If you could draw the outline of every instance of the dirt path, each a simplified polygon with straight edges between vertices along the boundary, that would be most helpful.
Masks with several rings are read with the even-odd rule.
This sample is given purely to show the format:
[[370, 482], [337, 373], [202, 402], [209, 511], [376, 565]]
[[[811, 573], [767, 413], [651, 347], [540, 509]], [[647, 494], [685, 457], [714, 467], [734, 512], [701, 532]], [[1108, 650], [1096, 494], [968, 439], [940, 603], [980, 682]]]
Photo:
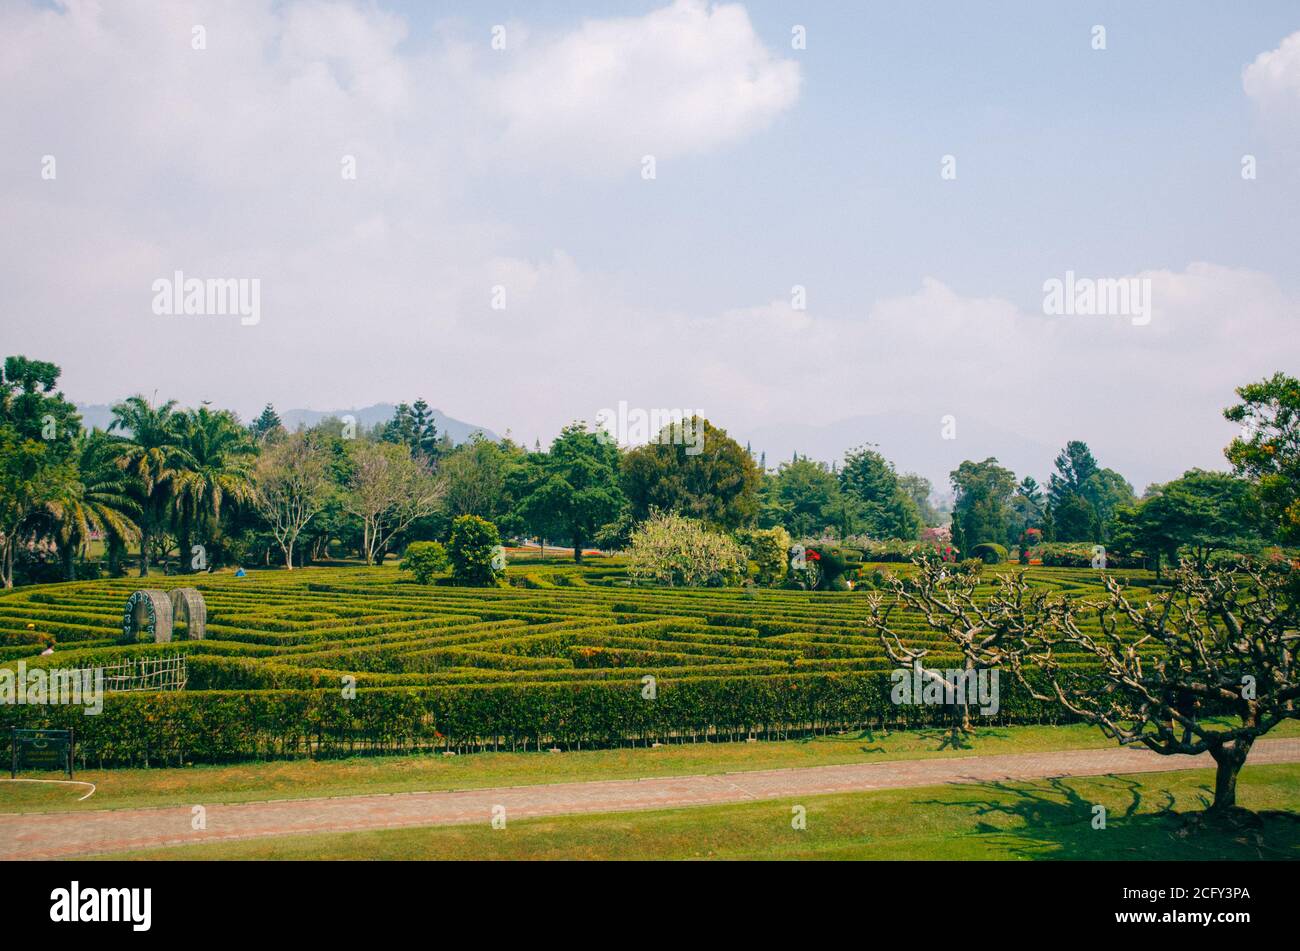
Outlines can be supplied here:
[[[496, 806], [505, 806], [507, 820], [546, 816], [658, 809], [943, 784], [1153, 772], [1213, 766], [1209, 757], [1161, 756], [1143, 749], [1106, 749], [897, 761], [675, 777], [232, 804], [206, 804], [206, 830], [192, 830], [192, 806], [112, 810], [93, 812], [0, 815], [0, 859], [46, 859], [183, 844], [278, 835], [489, 822]], [[1300, 762], [1300, 738], [1258, 741], [1249, 758], [1251, 764]]]

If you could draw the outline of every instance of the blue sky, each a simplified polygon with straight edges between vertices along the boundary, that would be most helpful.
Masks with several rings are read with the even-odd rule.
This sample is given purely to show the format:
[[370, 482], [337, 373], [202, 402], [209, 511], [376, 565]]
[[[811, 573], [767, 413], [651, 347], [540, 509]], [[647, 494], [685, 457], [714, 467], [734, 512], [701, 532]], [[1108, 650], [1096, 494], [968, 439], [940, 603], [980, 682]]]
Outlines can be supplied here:
[[[1278, 369], [1298, 371], [1296, 225], [1300, 204], [1300, 8], [1293, 3], [991, 4], [612, 3], [180, 2], [171, 4], [7, 4], [0, 12], [1, 201], [12, 224], [0, 250], [0, 307], [4, 348], [60, 362], [72, 397], [102, 403], [136, 390], [256, 412], [263, 403], [331, 409], [422, 397], [451, 414], [530, 441], [626, 399], [632, 406], [697, 408], [738, 435], [838, 452], [808, 427], [843, 421], [835, 440], [890, 440], [900, 468], [921, 467], [948, 412], [985, 435], [950, 447], [973, 459], [1032, 444], [1027, 464], [1043, 477], [1053, 447], [1083, 437], [1138, 485], [1220, 460], [1231, 430], [1218, 416], [1235, 386]], [[217, 316], [163, 317], [149, 311], [151, 282], [178, 269], [203, 278], [259, 278], [263, 312], [255, 327]], [[1066, 273], [1151, 281], [1153, 320], [1048, 317], [1043, 311], [1043, 284]], [[909, 442], [880, 420], [922, 419]], [[357, 157], [358, 179], [340, 180], [340, 157]], [[59, 159], [55, 180], [37, 174], [47, 154]], [[793, 25], [806, 27], [807, 49], [791, 49]], [[641, 177], [642, 154], [656, 155], [656, 178]], [[497, 285], [510, 302], [502, 312], [486, 306]], [[806, 288], [807, 310], [790, 307], [793, 285]], [[940, 178], [943, 156], [955, 156], [956, 180]], [[506, 50], [489, 46], [496, 24], [506, 26]], [[1256, 158], [1258, 177], [1242, 180], [1244, 154]], [[1093, 26], [1105, 26], [1106, 49], [1092, 49]]]
[[[685, 291], [726, 307], [766, 280], [781, 294], [786, 273], [818, 288], [819, 303], [848, 318], [863, 295], [890, 296], [911, 291], [923, 276], [938, 274], [965, 294], [1003, 296], [1030, 307], [1041, 297], [1039, 274], [1059, 271], [1063, 260], [1081, 272], [1124, 273], [1200, 260], [1270, 271], [1295, 291], [1294, 218], [1300, 167], [1260, 136], [1242, 86], [1242, 67], [1300, 26], [1300, 10], [1292, 3], [1251, 4], [1248, 12], [1221, 3], [1068, 4], [1016, 3], [834, 4], [746, 3], [758, 35], [773, 49], [788, 47], [792, 22], [808, 27], [808, 50], [795, 54], [804, 81], [798, 105], [744, 144], [699, 158], [657, 193], [631, 187], [635, 175], [580, 189], [560, 176], [546, 201], [525, 178], [508, 194], [528, 213], [529, 232], [520, 249], [536, 255], [557, 244], [604, 269], [645, 272], [646, 257], [675, 275], [672, 283], [654, 283], [666, 306]], [[455, 13], [456, 4], [396, 4], [411, 20], [413, 33], [432, 29], [445, 10], [474, 32], [514, 18], [563, 30], [573, 18], [538, 14], [535, 4], [487, 4], [473, 17]], [[583, 4], [585, 16], [637, 16], [662, 5], [651, 3]], [[1270, 172], [1247, 190], [1236, 172], [1243, 152], [1257, 154]], [[601, 223], [618, 214], [636, 221], [636, 241], [610, 242]], [[937, 179], [938, 158], [957, 155], [960, 188]], [[1107, 50], [1089, 47], [1094, 23], [1107, 26]]]

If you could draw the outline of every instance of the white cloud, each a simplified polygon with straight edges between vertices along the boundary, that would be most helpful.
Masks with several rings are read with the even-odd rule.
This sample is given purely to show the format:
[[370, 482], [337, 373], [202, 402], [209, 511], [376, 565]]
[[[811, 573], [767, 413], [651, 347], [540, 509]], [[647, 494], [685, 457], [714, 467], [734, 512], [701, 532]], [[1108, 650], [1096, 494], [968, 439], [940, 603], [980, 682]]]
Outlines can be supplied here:
[[1248, 95], [1260, 99], [1279, 97], [1300, 100], [1300, 31], [1285, 37], [1277, 49], [1260, 53], [1253, 62], [1243, 70], [1243, 85]]
[[504, 120], [506, 141], [513, 146], [541, 149], [540, 156], [562, 157], [568, 163], [632, 171], [645, 153], [663, 159], [699, 153], [740, 139], [764, 127], [797, 101], [801, 72], [794, 60], [777, 58], [757, 36], [744, 8], [737, 3], [711, 7], [702, 0], [677, 0], [672, 5], [641, 17], [586, 21], [576, 30], [548, 38], [528, 37], [492, 85], [489, 100]]
[[[1149, 326], [1090, 318], [1052, 320], [997, 297], [970, 297], [932, 277], [910, 294], [862, 303], [854, 313], [798, 312], [766, 291], [727, 310], [643, 305], [645, 282], [667, 280], [648, 262], [643, 273], [606, 275], [563, 247], [524, 253], [509, 211], [465, 196], [476, 178], [528, 186], [527, 164], [541, 159], [575, 175], [635, 173], [641, 153], [682, 160], [744, 141], [794, 105], [800, 71], [760, 42], [742, 6], [682, 2], [638, 17], [586, 21], [546, 36], [510, 25], [508, 51], [493, 52], [486, 35], [429, 48], [413, 41], [404, 22], [368, 4], [248, 2], [212, 5], [74, 4], [61, 13], [12, 4], [0, 9], [1, 152], [0, 353], [23, 352], [62, 364], [69, 394], [101, 402], [135, 390], [256, 410], [268, 399], [280, 406], [334, 407], [424, 397], [449, 412], [502, 431], [544, 435], [625, 398], [631, 405], [699, 408], [733, 431], [772, 421], [827, 420], [874, 412], [969, 409], [1046, 440], [1098, 431], [1135, 452], [1165, 450], [1184, 464], [1189, 433], [1204, 433], [1237, 384], [1297, 364], [1296, 305], [1268, 275], [1205, 264], [1149, 273], [1156, 306]], [[151, 282], [179, 268], [190, 276], [262, 278], [262, 323], [155, 317], [150, 313]], [[58, 180], [40, 180], [40, 156], [58, 157]], [[207, 50], [189, 48], [193, 23], [207, 26]], [[340, 179], [343, 154], [357, 156], [358, 180]], [[506, 285], [507, 310], [488, 306], [495, 284]], [[625, 223], [614, 222], [608, 240], [624, 240]]]
[[1255, 60], [1243, 68], [1243, 86], [1246, 93], [1258, 106], [1265, 116], [1273, 120], [1294, 124], [1300, 111], [1300, 30], [1284, 38], [1277, 49], [1260, 53]]

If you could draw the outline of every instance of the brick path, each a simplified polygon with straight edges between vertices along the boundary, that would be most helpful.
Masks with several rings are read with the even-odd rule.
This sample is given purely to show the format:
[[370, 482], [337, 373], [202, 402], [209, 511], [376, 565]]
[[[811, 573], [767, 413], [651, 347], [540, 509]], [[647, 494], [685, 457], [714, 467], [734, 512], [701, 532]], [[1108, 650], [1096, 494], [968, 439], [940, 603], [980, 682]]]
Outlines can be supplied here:
[[[1162, 756], [1143, 749], [1107, 749], [959, 757], [642, 779], [232, 804], [206, 804], [206, 831], [191, 831], [191, 806], [57, 813], [0, 815], [0, 859], [44, 859], [181, 844], [292, 834], [489, 822], [495, 805], [505, 806], [507, 820], [565, 814], [619, 812], [944, 784], [1154, 772], [1213, 766], [1210, 757]], [[1257, 741], [1249, 759], [1250, 764], [1300, 762], [1300, 738]]]

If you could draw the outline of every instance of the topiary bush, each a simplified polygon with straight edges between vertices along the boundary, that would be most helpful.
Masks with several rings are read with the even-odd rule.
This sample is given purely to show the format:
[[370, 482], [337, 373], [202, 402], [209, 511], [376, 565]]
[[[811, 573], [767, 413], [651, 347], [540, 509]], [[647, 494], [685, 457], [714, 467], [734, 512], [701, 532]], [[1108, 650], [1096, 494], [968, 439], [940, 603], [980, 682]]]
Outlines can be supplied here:
[[399, 565], [399, 569], [411, 572], [416, 582], [420, 584], [430, 584], [434, 576], [446, 570], [449, 564], [448, 552], [441, 543], [434, 541], [414, 541], [408, 545], [403, 559]]
[[970, 553], [971, 557], [980, 559], [986, 564], [1003, 564], [1007, 559], [1007, 549], [1002, 544], [987, 542], [974, 546]]
[[452, 530], [447, 549], [451, 564], [453, 581], [458, 585], [484, 587], [497, 586], [505, 572], [498, 530], [493, 523], [474, 515], [464, 515], [455, 519], [452, 524]]

